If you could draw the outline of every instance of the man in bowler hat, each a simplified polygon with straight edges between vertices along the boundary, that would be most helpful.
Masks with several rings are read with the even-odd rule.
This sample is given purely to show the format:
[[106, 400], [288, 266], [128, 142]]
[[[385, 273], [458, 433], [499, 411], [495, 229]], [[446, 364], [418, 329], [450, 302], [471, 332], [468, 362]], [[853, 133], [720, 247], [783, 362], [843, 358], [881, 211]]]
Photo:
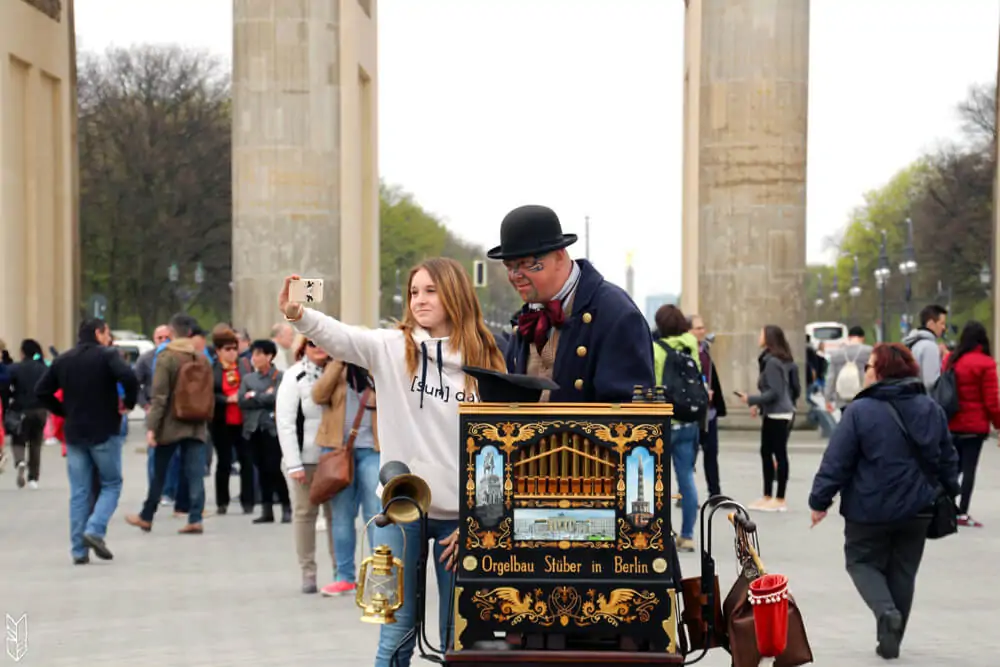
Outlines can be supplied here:
[[625, 291], [608, 281], [586, 260], [571, 260], [567, 248], [577, 240], [576, 234], [564, 234], [556, 213], [545, 206], [529, 205], [513, 209], [501, 223], [501, 244], [486, 253], [489, 258], [504, 261], [509, 281], [526, 303], [516, 317], [505, 355], [508, 372], [552, 379], [560, 388], [543, 392], [541, 400], [557, 402], [630, 402], [634, 385], [652, 386], [654, 382], [652, 339], [646, 319]]

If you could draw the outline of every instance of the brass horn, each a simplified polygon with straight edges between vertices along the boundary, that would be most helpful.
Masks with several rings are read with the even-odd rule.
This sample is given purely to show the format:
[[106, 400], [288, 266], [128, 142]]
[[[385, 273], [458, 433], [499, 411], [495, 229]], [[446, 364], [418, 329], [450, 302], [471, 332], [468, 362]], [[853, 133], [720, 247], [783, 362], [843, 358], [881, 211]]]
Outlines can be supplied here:
[[[400, 462], [388, 462], [381, 470], [380, 477], [383, 487], [381, 498], [384, 516], [392, 523], [403, 524], [417, 521], [420, 517], [421, 510], [426, 516], [431, 500], [431, 491], [425, 480], [418, 476], [410, 473], [408, 466]], [[390, 505], [390, 501], [400, 497], [407, 497], [411, 499], [419, 506], [420, 511], [411, 503], [407, 502], [395, 502]]]

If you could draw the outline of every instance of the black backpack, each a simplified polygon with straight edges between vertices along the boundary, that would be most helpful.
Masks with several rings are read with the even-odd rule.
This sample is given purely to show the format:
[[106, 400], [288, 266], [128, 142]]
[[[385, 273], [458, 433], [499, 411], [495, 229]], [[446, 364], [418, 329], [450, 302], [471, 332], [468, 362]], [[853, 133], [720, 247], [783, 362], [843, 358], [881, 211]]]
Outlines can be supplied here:
[[949, 421], [958, 413], [960, 407], [955, 373], [953, 367], [948, 367], [941, 374], [929, 390], [928, 393], [932, 399], [942, 407]]
[[662, 381], [668, 401], [673, 405], [674, 420], [683, 423], [694, 423], [701, 422], [707, 414], [708, 404], [708, 393], [701, 373], [694, 358], [688, 354], [676, 351], [660, 339], [656, 341], [666, 354], [662, 374]]

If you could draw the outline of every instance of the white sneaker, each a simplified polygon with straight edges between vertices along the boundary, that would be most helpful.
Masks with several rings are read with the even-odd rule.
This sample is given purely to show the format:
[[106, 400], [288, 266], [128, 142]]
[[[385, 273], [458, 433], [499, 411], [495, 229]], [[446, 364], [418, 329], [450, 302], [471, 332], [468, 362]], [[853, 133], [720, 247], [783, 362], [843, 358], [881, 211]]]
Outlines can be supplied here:
[[325, 518], [321, 516], [317, 518], [316, 527], [316, 532], [322, 532], [326, 531], [327, 525]]
[[28, 488], [32, 490], [36, 490], [40, 487], [39, 486], [37, 481], [32, 480], [28, 482]]
[[22, 461], [17, 466], [16, 486], [19, 488], [23, 488], [25, 485], [26, 463]]

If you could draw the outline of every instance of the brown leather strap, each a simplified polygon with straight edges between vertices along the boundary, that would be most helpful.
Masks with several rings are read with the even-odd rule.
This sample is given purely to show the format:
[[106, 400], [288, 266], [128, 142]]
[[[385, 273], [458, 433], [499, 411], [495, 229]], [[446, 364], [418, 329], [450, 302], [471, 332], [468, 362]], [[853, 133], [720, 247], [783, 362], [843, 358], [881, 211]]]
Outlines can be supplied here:
[[[366, 409], [369, 397], [371, 392], [371, 387], [365, 389], [360, 398], [360, 405], [353, 421], [351, 430], [345, 445], [345, 449], [352, 449], [362, 420]], [[347, 391], [351, 391], [350, 386]]]

